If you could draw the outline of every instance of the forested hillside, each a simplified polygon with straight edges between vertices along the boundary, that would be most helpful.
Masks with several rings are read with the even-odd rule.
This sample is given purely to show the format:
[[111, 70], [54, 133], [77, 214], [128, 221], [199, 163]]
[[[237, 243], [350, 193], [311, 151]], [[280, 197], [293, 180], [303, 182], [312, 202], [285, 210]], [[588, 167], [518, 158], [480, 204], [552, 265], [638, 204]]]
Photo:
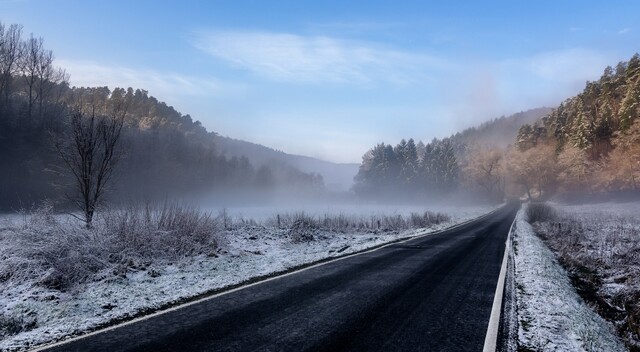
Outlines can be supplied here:
[[517, 138], [517, 149], [513, 151], [513, 159], [522, 160], [512, 167], [516, 181], [527, 189], [535, 189], [540, 197], [549, 196], [558, 191], [564, 193], [604, 193], [637, 191], [640, 186], [640, 108], [640, 57], [637, 53], [627, 62], [619, 62], [615, 68], [607, 67], [599, 80], [587, 83], [582, 93], [566, 100], [547, 116], [530, 125], [525, 125], [519, 130]]
[[491, 120], [476, 127], [469, 128], [442, 140], [434, 139], [426, 145], [421, 141], [416, 144], [413, 139], [403, 140], [396, 146], [379, 144], [365, 154], [357, 176], [354, 190], [362, 196], [425, 199], [442, 198], [461, 190], [492, 199], [502, 199], [505, 183], [503, 175], [498, 175], [497, 159], [501, 159], [507, 146], [513, 143], [519, 129], [523, 124], [532, 123], [551, 111], [549, 108], [538, 108]]
[[505, 148], [512, 144], [521, 126], [533, 123], [552, 112], [553, 108], [536, 108], [506, 116], [499, 117], [483, 123], [476, 127], [472, 127], [455, 134], [451, 138], [455, 144], [468, 146], [479, 145], [491, 146], [501, 148]]
[[223, 155], [230, 157], [237, 157], [246, 156], [252, 164], [260, 165], [266, 163], [288, 164], [305, 173], [322, 175], [325, 184], [328, 190], [332, 191], [341, 192], [349, 190], [353, 184], [353, 178], [357, 174], [359, 165], [354, 163], [336, 163], [299, 155], [293, 155], [258, 144], [227, 137], [216, 136], [216, 148]]
[[117, 167], [109, 196], [112, 200], [165, 198], [169, 196], [202, 194], [208, 192], [241, 189], [245, 192], [268, 193], [286, 185], [287, 189], [301, 193], [314, 193], [324, 190], [322, 176], [304, 173], [283, 162], [278, 164], [252, 164], [245, 156], [224, 157], [215, 148], [216, 133], [209, 132], [198, 122], [151, 96], [143, 89], [95, 87], [91, 88], [69, 87], [69, 77], [62, 68], [55, 67], [53, 53], [45, 48], [43, 40], [32, 35], [26, 39], [19, 25], [4, 25], [0, 23], [0, 170], [0, 210], [12, 210], [29, 206], [46, 198], [63, 200], [68, 192], [73, 191], [55, 143], [66, 138], [72, 113], [80, 107], [98, 114], [106, 112], [115, 102], [126, 101], [126, 112], [120, 145], [124, 156]]
[[[615, 69], [607, 67], [599, 81], [587, 82], [584, 92], [566, 100], [553, 110], [540, 109], [492, 121], [477, 128], [467, 130], [441, 141], [435, 140], [426, 145], [403, 141], [396, 147], [380, 144], [365, 154], [357, 177], [356, 192], [365, 195], [405, 194], [414, 197], [450, 195], [455, 190], [498, 200], [505, 195], [544, 199], [556, 195], [564, 197], [618, 195], [632, 196], [638, 192], [640, 185], [640, 71], [640, 57], [636, 54], [627, 62], [620, 62]], [[515, 127], [522, 123], [515, 134]], [[537, 113], [539, 118], [531, 122]]]

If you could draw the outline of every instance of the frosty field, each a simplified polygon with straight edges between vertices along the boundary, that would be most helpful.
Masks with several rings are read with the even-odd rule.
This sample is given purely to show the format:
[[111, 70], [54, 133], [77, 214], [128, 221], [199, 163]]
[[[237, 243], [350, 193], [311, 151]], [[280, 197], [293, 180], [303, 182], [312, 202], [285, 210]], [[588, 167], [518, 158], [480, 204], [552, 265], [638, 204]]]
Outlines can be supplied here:
[[594, 310], [614, 324], [618, 334], [632, 351], [640, 351], [640, 216], [640, 202], [630, 202], [622, 203], [611, 202], [586, 205], [569, 205], [553, 204], [556, 214], [552, 219], [535, 223], [533, 229], [553, 252], [565, 269], [569, 272], [572, 282], [580, 294]]
[[[335, 208], [305, 209], [305, 213], [292, 213], [287, 209], [231, 209], [209, 217], [198, 215], [188, 209], [134, 210], [130, 214], [125, 210], [97, 222], [96, 229], [90, 231], [81, 228], [79, 223], [65, 216], [54, 216], [45, 212], [29, 216], [5, 216], [0, 219], [0, 247], [2, 251], [0, 305], [0, 350], [15, 350], [62, 339], [181, 302], [199, 295], [242, 283], [251, 279], [289, 270], [298, 266], [359, 251], [402, 238], [424, 234], [472, 219], [496, 208], [491, 206], [435, 207], [430, 209], [414, 207], [369, 207], [354, 213], [352, 208]], [[25, 259], [24, 253], [35, 254]], [[103, 253], [103, 248], [114, 253]], [[434, 212], [422, 215], [427, 210]]]
[[541, 239], [536, 236], [531, 226], [526, 219], [525, 211], [521, 210], [518, 214], [512, 235], [515, 267], [515, 293], [517, 305], [518, 333], [519, 350], [538, 351], [626, 351], [625, 347], [615, 334], [613, 326], [598, 315], [579, 297], [571, 283], [567, 274]]

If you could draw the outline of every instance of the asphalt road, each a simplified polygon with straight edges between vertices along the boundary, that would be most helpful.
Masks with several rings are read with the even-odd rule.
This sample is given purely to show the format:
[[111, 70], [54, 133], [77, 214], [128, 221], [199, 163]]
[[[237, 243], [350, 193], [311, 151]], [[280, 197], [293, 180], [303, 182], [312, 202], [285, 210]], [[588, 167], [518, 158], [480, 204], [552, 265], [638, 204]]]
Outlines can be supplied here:
[[49, 349], [55, 351], [305, 351], [481, 351], [483, 346], [508, 232], [517, 209], [510, 205], [491, 216], [442, 233], [423, 237], [343, 259], [242, 289], [173, 311]]

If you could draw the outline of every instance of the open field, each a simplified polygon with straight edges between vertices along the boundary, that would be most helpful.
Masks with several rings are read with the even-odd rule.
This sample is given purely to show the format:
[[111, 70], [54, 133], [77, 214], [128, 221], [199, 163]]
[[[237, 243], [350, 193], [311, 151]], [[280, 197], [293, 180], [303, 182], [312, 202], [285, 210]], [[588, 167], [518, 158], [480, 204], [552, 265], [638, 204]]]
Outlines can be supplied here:
[[93, 229], [87, 230], [70, 217], [53, 215], [45, 208], [25, 217], [6, 217], [0, 221], [0, 246], [3, 250], [0, 277], [3, 282], [0, 304], [3, 308], [0, 314], [0, 349], [19, 349], [75, 335], [118, 321], [174, 304], [204, 293], [245, 282], [250, 279], [288, 270], [307, 263], [355, 252], [402, 238], [435, 231], [479, 216], [496, 208], [488, 206], [448, 209], [446, 214], [440, 213], [440, 208], [426, 209], [412, 215], [345, 215], [319, 215], [307, 213], [283, 214], [273, 213], [258, 220], [237, 217], [226, 212], [213, 215], [180, 205], [170, 205], [158, 208], [137, 207], [111, 212], [100, 217]]

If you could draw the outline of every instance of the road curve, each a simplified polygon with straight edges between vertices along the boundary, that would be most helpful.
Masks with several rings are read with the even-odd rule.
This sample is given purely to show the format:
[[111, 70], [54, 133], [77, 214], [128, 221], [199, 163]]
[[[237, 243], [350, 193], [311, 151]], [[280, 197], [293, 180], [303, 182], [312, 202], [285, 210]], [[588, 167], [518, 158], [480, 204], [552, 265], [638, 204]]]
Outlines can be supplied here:
[[50, 351], [317, 351], [482, 351], [508, 231], [517, 211], [516, 206], [507, 206], [492, 215], [447, 231], [388, 246], [255, 285], [143, 320], [46, 349]]

